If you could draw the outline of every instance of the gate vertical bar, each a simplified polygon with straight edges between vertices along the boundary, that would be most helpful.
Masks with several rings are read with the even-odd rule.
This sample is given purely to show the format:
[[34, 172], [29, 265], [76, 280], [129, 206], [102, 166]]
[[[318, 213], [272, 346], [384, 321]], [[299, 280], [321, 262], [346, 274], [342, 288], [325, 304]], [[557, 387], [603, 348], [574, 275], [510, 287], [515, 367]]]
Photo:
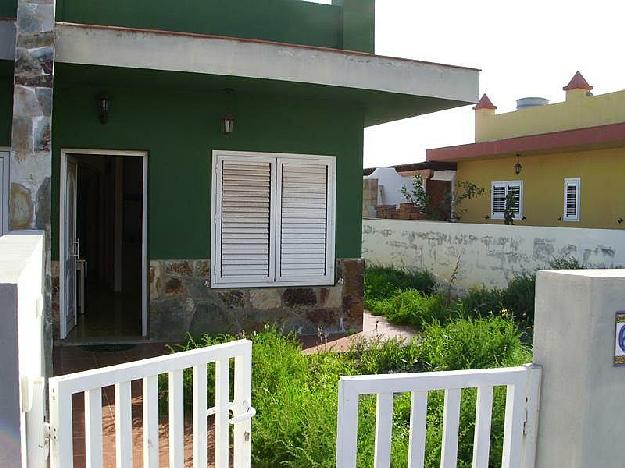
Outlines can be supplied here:
[[116, 458], [116, 468], [132, 468], [132, 426], [131, 403], [131, 383], [127, 381], [115, 384], [115, 436]]
[[358, 405], [359, 399], [358, 394], [351, 389], [349, 385], [349, 381], [344, 378], [339, 381], [338, 400], [337, 433], [336, 456], [336, 464], [337, 468], [356, 468], [357, 457], [358, 417]]
[[102, 440], [102, 401], [101, 388], [90, 390], [84, 392], [85, 422], [85, 444], [86, 460], [88, 468], [101, 468], [103, 463]]
[[441, 455], [441, 468], [456, 468], [457, 464], [458, 448], [458, 437], [461, 393], [461, 389], [450, 388], [445, 391], [443, 425], [443, 437]]
[[[236, 406], [236, 414], [238, 415], [248, 411], [251, 407], [251, 377], [252, 373], [251, 354], [251, 342], [245, 346], [242, 353], [235, 357], [234, 390], [234, 399]], [[234, 467], [239, 468], [251, 468], [251, 449], [252, 445], [251, 438], [251, 418], [234, 425], [234, 444], [233, 459]]]
[[502, 468], [520, 468], [521, 464], [521, 459], [523, 439], [523, 426], [525, 414], [525, 380], [507, 386], [504, 428], [504, 436], [502, 460]]
[[143, 380], [143, 400], [142, 404], [143, 410], [143, 468], [159, 468], [159, 437], [158, 416], [159, 412], [158, 407], [158, 375], [145, 377]]
[[376, 421], [376, 431], [374, 461], [374, 468], [390, 468], [392, 432], [393, 408], [393, 393], [379, 393], [377, 396]]
[[58, 381], [50, 380], [50, 413], [51, 429], [50, 464], [51, 468], [68, 468], [73, 466], [72, 418], [72, 395], [69, 393], [63, 393]]
[[193, 367], [193, 468], [205, 468], [207, 465], [207, 364], [196, 366]]
[[477, 388], [476, 415], [476, 420], [474, 438], [472, 468], [488, 468], [489, 463], [490, 447], [491, 422], [492, 416], [493, 388], [489, 386], [482, 386]]
[[540, 388], [542, 373], [542, 367], [534, 365], [527, 365], [528, 375], [526, 390], [526, 417], [522, 458], [522, 468], [534, 468], [536, 463], [538, 427], [540, 403]]
[[230, 360], [226, 358], [221, 358], [215, 362], [215, 410], [215, 468], [229, 468], [229, 448], [230, 444], [229, 423], [229, 404], [230, 400], [229, 375], [229, 364]]
[[184, 410], [183, 403], [183, 370], [179, 369], [168, 373], [168, 411], [169, 433], [169, 468], [178, 468], [184, 466], [184, 425], [183, 414]]
[[408, 468], [422, 468], [424, 463], [426, 438], [426, 432], [427, 404], [428, 392], [411, 392], [411, 404], [410, 427], [408, 455]]

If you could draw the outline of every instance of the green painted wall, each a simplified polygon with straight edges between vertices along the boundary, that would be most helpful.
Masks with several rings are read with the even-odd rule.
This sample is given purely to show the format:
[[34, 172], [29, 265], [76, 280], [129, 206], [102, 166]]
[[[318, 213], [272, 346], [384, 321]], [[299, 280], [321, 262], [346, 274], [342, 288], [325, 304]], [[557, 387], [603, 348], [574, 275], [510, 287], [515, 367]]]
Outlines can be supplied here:
[[12, 72], [13, 68], [11, 63], [0, 61], [0, 146], [10, 146], [12, 119], [13, 97], [13, 76]]
[[213, 34], [337, 48], [341, 44], [340, 8], [332, 5], [323, 5], [296, 0], [104, 0], [57, 0], [57, 21], [63, 21], [92, 24], [116, 25], [129, 27], [170, 30]]
[[17, 10], [17, 0], [0, 0], [0, 17], [6, 17], [15, 18]]
[[[208, 258], [210, 249], [209, 219], [210, 215], [210, 150], [221, 149], [337, 155], [337, 225], [336, 248], [337, 258], [360, 257], [361, 239], [361, 203], [363, 128], [362, 111], [354, 106], [336, 101], [296, 98], [287, 95], [267, 95], [238, 93], [234, 104], [226, 99], [222, 91], [200, 92], [181, 92], [146, 87], [138, 88], [107, 87], [112, 99], [112, 111], [109, 124], [103, 126], [98, 121], [94, 98], [101, 88], [75, 85], [63, 87], [62, 72], [57, 72], [53, 129], [53, 213], [52, 236], [53, 258], [58, 258], [58, 218], [60, 147], [149, 150], [149, 254], [151, 258]], [[236, 130], [230, 137], [221, 134], [221, 118], [235, 106]]]
[[370, 53], [374, 53], [375, 47], [375, 0], [333, 0], [334, 5], [342, 7], [341, 21], [342, 37], [341, 48], [346, 50], [361, 51]]

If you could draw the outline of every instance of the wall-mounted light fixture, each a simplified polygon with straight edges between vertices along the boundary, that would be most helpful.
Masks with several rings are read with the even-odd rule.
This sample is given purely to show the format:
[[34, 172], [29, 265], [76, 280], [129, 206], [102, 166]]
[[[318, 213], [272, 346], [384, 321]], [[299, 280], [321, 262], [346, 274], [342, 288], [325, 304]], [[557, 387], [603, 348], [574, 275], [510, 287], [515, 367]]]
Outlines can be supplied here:
[[521, 173], [522, 169], [523, 168], [521, 163], [520, 162], [520, 154], [517, 153], [516, 156], [516, 162], [514, 165], [514, 171], [516, 175], [519, 175]]
[[234, 130], [234, 125], [235, 121], [233, 116], [231, 114], [227, 114], [222, 118], [223, 126], [223, 133], [227, 135], [232, 134]]
[[98, 110], [99, 119], [101, 124], [105, 124], [108, 122], [110, 113], [111, 105], [111, 98], [105, 93], [101, 93], [96, 98]]
[[234, 113], [235, 102], [234, 89], [230, 88], [224, 89], [225, 95], [225, 103], [227, 112], [225, 114], [222, 118], [222, 130], [225, 135], [231, 135], [234, 131], [234, 126], [235, 122]]

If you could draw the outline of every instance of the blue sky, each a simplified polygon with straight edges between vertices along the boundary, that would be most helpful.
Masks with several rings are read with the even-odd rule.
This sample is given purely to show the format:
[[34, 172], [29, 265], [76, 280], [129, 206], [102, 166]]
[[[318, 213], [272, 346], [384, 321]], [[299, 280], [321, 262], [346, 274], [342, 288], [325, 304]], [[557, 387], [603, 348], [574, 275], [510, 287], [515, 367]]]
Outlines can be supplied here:
[[[500, 112], [514, 110], [516, 98], [527, 96], [543, 96], [554, 102], [564, 100], [562, 88], [577, 70], [581, 71], [598, 94], [625, 89], [625, 65], [622, 48], [625, 43], [625, 3], [612, 0], [579, 1], [575, 0], [526, 0], [522, 2], [486, 0], [443, 0], [429, 1], [407, 0], [376, 0], [376, 53], [380, 54], [481, 68], [480, 91], [488, 94]], [[369, 128], [365, 132], [365, 167], [423, 161], [426, 148], [473, 142], [473, 110], [469, 106]]]

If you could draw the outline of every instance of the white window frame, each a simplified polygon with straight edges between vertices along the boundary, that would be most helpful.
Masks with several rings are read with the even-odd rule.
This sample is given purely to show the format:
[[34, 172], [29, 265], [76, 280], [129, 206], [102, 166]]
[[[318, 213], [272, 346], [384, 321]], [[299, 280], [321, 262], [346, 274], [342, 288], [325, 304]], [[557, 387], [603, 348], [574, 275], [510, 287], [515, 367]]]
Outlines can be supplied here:
[[506, 188], [505, 193], [506, 198], [510, 186], [519, 186], [519, 212], [514, 216], [513, 220], [522, 220], [524, 215], [523, 214], [524, 208], [523, 203], [524, 193], [523, 180], [512, 180], [510, 181], [492, 181], [491, 184], [490, 215], [491, 219], [498, 220], [504, 220], [504, 213], [494, 213], [493, 208], [493, 199], [494, 187], [498, 185], [505, 185]]
[[[566, 222], [576, 222], [580, 221], [580, 217], [581, 185], [581, 177], [574, 177], [572, 178], [564, 178], [564, 196], [563, 215], [562, 220]], [[567, 216], [567, 190], [570, 185], [574, 185], [577, 187], [576, 194], [576, 216]]]
[[2, 169], [0, 173], [2, 178], [0, 181], [0, 237], [8, 232], [9, 199], [10, 169], [9, 165], [10, 163], [10, 152], [9, 148], [0, 147], [0, 165]]
[[[213, 150], [211, 168], [211, 219], [210, 223], [211, 239], [211, 288], [236, 288], [240, 287], [249, 288], [295, 286], [322, 286], [333, 285], [335, 281], [336, 176], [336, 158], [332, 156], [288, 153], [269, 153], [245, 151], [219, 150]], [[220, 222], [221, 204], [219, 194], [221, 190], [221, 183], [218, 176], [220, 161], [238, 161], [242, 158], [251, 161], [267, 161], [271, 159], [276, 162], [272, 166], [272, 176], [271, 193], [270, 225], [269, 268], [270, 278], [266, 281], [247, 282], [242, 278], [231, 278], [225, 279], [221, 277], [221, 264], [216, 260], [220, 257], [221, 247], [221, 235]], [[304, 163], [316, 161], [322, 162], [328, 166], [327, 195], [326, 254], [326, 274], [322, 276], [304, 276], [288, 279], [280, 278], [280, 258], [279, 254], [281, 238], [281, 212], [277, 204], [281, 199], [281, 168], [280, 161], [300, 162]]]

